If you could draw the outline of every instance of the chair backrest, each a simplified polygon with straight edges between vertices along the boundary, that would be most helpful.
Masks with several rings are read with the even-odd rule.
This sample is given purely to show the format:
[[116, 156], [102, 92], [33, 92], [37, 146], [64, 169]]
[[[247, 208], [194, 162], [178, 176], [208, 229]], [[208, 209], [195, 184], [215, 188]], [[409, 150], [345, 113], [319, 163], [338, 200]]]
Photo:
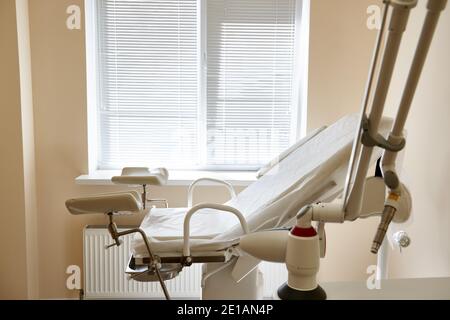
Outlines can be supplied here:
[[273, 167], [277, 166], [277, 165], [294, 151], [306, 143], [317, 135], [322, 131], [328, 127], [324, 126], [318, 129], [317, 129], [310, 133], [304, 138], [298, 141], [294, 144], [288, 148], [268, 163], [262, 167], [260, 169], [257, 173], [257, 177], [258, 179], [270, 171]]
[[[236, 208], [244, 214], [251, 231], [261, 227], [264, 223], [268, 222], [267, 226], [272, 227], [286, 212], [295, 215], [303, 206], [315, 201], [324, 201], [338, 196], [342, 191], [345, 180], [353, 143], [360, 118], [358, 114], [352, 114], [341, 119], [332, 125], [323, 130], [291, 153], [257, 181], [250, 185], [227, 204]], [[380, 126], [380, 132], [387, 134], [392, 126], [392, 119], [384, 118]], [[238, 224], [218, 238], [227, 237], [241, 233]], [[372, 159], [373, 164], [381, 155], [381, 150], [376, 147]]]
[[229, 201], [227, 204], [236, 208], [246, 215], [271, 204], [301, 185], [304, 180], [316, 170], [340, 151], [352, 144], [355, 134], [359, 119], [358, 115], [350, 115], [343, 118], [320, 132], [311, 139], [293, 151], [286, 157], [259, 179], [250, 185], [235, 198]]

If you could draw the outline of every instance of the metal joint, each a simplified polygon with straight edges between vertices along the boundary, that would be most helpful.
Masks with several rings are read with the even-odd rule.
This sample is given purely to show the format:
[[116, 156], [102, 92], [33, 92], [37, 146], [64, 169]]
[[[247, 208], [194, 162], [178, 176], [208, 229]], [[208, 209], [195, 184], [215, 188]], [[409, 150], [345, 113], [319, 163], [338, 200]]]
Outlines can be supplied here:
[[370, 129], [371, 129], [369, 120], [365, 117], [362, 123], [362, 127], [363, 131], [361, 141], [362, 144], [367, 147], [374, 147], [376, 146], [389, 151], [394, 152], [399, 152], [405, 148], [406, 141], [403, 137], [399, 144], [394, 144], [390, 142], [381, 135], [377, 133], [378, 134], [372, 135]]
[[183, 260], [183, 265], [187, 267], [191, 266], [193, 264], [193, 260], [191, 256], [186, 256], [188, 257], [184, 257]]
[[297, 213], [296, 218], [298, 220], [302, 218], [307, 214], [310, 213], [313, 207], [311, 204], [309, 205], [307, 205], [302, 208], [301, 209], [301, 210]]
[[394, 7], [398, 7], [407, 9], [411, 9], [417, 6], [418, 0], [390, 0], [389, 3], [391, 5]]

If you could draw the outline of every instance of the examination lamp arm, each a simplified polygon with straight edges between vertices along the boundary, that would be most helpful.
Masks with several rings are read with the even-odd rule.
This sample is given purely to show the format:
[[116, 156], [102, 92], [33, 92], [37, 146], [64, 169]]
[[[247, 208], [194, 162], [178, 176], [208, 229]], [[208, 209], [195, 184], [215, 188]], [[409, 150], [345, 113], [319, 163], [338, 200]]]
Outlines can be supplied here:
[[[388, 143], [397, 144], [404, 140], [403, 134], [404, 128], [412, 103], [420, 78], [441, 13], [446, 8], [447, 0], [429, 0], [427, 6], [427, 13], [407, 80], [391, 133], [389, 134]], [[398, 209], [400, 199], [402, 196], [402, 186], [396, 170], [396, 160], [398, 152], [390, 150], [385, 150], [383, 155], [382, 164], [382, 170], [385, 183], [389, 190], [381, 220], [372, 244], [371, 252], [376, 254], [380, 248], [389, 226], [395, 215]]]
[[[403, 135], [404, 128], [434, 34], [441, 12], [446, 8], [447, 0], [429, 0], [427, 6], [427, 13], [403, 94], [394, 122], [393, 127], [387, 139], [380, 136], [378, 132], [395, 66], [403, 34], [406, 28], [411, 9], [417, 5], [417, 0], [393, 0], [385, 2], [385, 10], [370, 73], [361, 116], [361, 124], [356, 137], [346, 183], [343, 208], [345, 220], [353, 221], [360, 217], [367, 173], [374, 146], [384, 149], [381, 165], [385, 184], [388, 189], [388, 193], [381, 220], [374, 239], [371, 251], [377, 254], [389, 226], [399, 208], [402, 195], [402, 185], [396, 170], [397, 153], [405, 147], [406, 141]], [[392, 13], [389, 25], [385, 48], [383, 54], [376, 87], [373, 93], [373, 100], [370, 112], [366, 114], [368, 103], [372, 94], [371, 89], [379, 53], [386, 21], [388, 5], [392, 7]]]
[[[420, 78], [426, 59], [437, 25], [441, 12], [445, 9], [447, 0], [429, 0], [427, 7], [428, 10], [411, 67], [407, 81], [397, 113], [393, 127], [388, 139], [391, 143], [395, 144], [404, 139], [403, 134], [405, 125], [411, 106]], [[397, 153], [386, 150], [383, 156], [382, 166], [384, 178], [387, 186], [391, 189], [397, 189], [400, 184], [395, 168]]]
[[[393, 0], [388, 3], [392, 8], [392, 14], [390, 20], [385, 48], [384, 50], [376, 87], [373, 97], [372, 107], [368, 116], [363, 111], [362, 118], [362, 122], [367, 124], [364, 131], [358, 133], [361, 137], [354, 142], [357, 144], [362, 144], [362, 146], [357, 163], [353, 185], [349, 194], [348, 199], [344, 199], [344, 203], [345, 219], [352, 221], [357, 219], [361, 215], [362, 201], [364, 193], [365, 183], [374, 146], [379, 146], [375, 143], [369, 143], [370, 139], [375, 140], [378, 133], [379, 126], [381, 121], [387, 96], [392, 78], [402, 38], [407, 25], [411, 9], [416, 6], [418, 0]], [[368, 91], [364, 100], [368, 100], [372, 93]], [[351, 183], [352, 177], [347, 179], [347, 184]], [[382, 41], [381, 36], [377, 41]], [[354, 162], [358, 158], [355, 155]], [[373, 70], [376, 67], [372, 66]]]

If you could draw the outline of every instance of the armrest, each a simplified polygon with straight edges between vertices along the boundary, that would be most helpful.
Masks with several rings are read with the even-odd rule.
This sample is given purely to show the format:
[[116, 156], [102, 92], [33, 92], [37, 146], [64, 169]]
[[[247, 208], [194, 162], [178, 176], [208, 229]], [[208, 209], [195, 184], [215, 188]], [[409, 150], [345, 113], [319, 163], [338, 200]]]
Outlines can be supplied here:
[[223, 180], [212, 178], [201, 178], [192, 182], [188, 190], [188, 208], [191, 208], [193, 204], [193, 192], [196, 186], [201, 182], [208, 181], [208, 182], [212, 182], [223, 185], [227, 188], [230, 194], [231, 198], [232, 198], [236, 197], [236, 193], [232, 185], [229, 183]]
[[183, 235], [184, 241], [183, 250], [183, 254], [186, 258], [190, 256], [190, 246], [189, 242], [190, 234], [190, 221], [192, 216], [197, 212], [202, 209], [216, 209], [222, 211], [231, 213], [235, 215], [239, 220], [243, 230], [244, 234], [249, 234], [249, 229], [247, 223], [243, 215], [240, 211], [235, 208], [229, 206], [216, 204], [211, 204], [208, 203], [204, 204], [200, 204], [193, 207], [188, 211], [185, 217], [184, 222], [184, 231]]

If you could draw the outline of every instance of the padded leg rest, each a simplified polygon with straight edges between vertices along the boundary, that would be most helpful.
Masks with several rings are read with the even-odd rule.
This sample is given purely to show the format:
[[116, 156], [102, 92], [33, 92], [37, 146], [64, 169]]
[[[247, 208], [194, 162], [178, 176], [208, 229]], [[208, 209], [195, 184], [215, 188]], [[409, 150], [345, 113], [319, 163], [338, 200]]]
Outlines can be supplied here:
[[128, 192], [101, 194], [93, 196], [70, 199], [66, 201], [66, 206], [70, 213], [75, 215], [84, 214], [100, 214], [132, 212], [142, 211], [142, 206], [140, 200], [140, 195], [134, 191]]

